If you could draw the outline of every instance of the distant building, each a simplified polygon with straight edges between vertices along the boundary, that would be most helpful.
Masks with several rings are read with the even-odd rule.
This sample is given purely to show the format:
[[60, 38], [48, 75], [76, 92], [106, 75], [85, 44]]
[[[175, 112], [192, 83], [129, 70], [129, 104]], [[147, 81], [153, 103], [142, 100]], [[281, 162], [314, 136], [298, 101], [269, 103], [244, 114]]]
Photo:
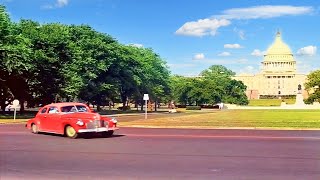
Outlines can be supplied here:
[[296, 71], [296, 61], [288, 45], [283, 42], [281, 36], [280, 32], [278, 32], [275, 39], [274, 43], [269, 47], [264, 58], [262, 62], [262, 69], [260, 73], [255, 75], [243, 74], [235, 75], [234, 79], [242, 81], [247, 87], [246, 94], [249, 99], [257, 99], [265, 97], [272, 96], [281, 97], [291, 95], [296, 95], [298, 92], [298, 86], [300, 85], [301, 92], [305, 98], [307, 93], [304, 89], [304, 84], [306, 80], [306, 75], [302, 74], [298, 74]]

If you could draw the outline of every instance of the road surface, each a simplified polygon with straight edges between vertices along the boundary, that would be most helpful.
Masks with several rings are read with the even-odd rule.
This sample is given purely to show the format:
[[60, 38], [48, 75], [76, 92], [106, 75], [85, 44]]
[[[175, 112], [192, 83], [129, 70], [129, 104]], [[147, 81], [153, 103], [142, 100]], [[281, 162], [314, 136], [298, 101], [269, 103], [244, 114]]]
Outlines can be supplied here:
[[311, 180], [320, 179], [320, 131], [278, 131], [256, 130], [214, 130], [162, 129], [122, 128], [111, 138], [103, 138], [99, 136], [88, 138], [70, 139], [56, 135], [44, 134], [32, 134], [21, 125], [0, 125], [0, 180], [13, 179], [123, 179], [189, 179], [232, 180], [302, 180]]

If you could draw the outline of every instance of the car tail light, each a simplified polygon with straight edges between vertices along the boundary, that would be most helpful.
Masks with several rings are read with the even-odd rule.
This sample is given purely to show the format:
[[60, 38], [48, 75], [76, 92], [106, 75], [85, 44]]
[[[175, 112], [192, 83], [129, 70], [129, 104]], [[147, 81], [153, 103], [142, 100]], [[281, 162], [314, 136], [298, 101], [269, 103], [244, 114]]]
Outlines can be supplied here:
[[110, 121], [116, 124], [117, 122], [118, 121], [114, 118], [113, 117]]

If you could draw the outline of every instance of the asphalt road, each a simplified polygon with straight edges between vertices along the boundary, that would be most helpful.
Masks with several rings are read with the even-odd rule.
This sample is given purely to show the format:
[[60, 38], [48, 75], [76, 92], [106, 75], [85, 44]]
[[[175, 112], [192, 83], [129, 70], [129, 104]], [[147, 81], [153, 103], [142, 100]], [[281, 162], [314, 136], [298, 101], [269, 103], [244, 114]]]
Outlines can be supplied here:
[[194, 130], [121, 128], [113, 138], [104, 138], [97, 136], [90, 138], [70, 139], [55, 135], [41, 134], [35, 135], [24, 129], [23, 125], [0, 125], [0, 180], [13, 179], [132, 179], [180, 179], [241, 180], [313, 180], [320, 179], [320, 131], [278, 131], [256, 130]]

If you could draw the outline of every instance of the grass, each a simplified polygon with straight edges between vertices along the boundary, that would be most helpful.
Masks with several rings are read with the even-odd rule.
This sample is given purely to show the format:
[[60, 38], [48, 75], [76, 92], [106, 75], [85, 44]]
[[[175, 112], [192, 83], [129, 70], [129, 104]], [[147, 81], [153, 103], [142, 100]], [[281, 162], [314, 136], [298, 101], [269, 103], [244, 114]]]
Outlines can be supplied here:
[[[180, 109], [178, 110], [182, 113], [168, 114], [165, 116], [160, 116], [153, 118], [149, 117], [146, 121], [142, 115], [139, 120], [124, 122], [119, 122], [120, 127], [123, 126], [135, 127], [139, 126], [154, 127], [163, 127], [186, 128], [222, 128], [224, 127], [263, 128], [320, 128], [320, 110], [226, 110], [218, 111], [220, 110], [210, 111], [184, 111]], [[0, 124], [9, 123], [22, 123], [26, 122], [28, 118], [22, 118], [18, 116], [15, 122], [11, 116], [6, 119], [2, 116], [0, 116]]]
[[[249, 100], [249, 106], [280, 106], [282, 101], [282, 99], [251, 99], [253, 100]], [[294, 104], [296, 100], [294, 99], [284, 99], [284, 103], [285, 102], [288, 104]]]
[[163, 118], [144, 120], [143, 119], [134, 121], [126, 122], [120, 122], [120, 126], [138, 126], [173, 127], [179, 127], [183, 128], [194, 127], [208, 128], [231, 127], [256, 128], [258, 127], [267, 128], [320, 128], [320, 110], [226, 110], [222, 111], [218, 111], [205, 113], [191, 114], [184, 114], [180, 116], [174, 116]]
[[26, 119], [15, 119], [17, 120], [9, 119], [0, 119], [0, 124], [7, 124], [20, 123], [24, 123], [28, 120]]

